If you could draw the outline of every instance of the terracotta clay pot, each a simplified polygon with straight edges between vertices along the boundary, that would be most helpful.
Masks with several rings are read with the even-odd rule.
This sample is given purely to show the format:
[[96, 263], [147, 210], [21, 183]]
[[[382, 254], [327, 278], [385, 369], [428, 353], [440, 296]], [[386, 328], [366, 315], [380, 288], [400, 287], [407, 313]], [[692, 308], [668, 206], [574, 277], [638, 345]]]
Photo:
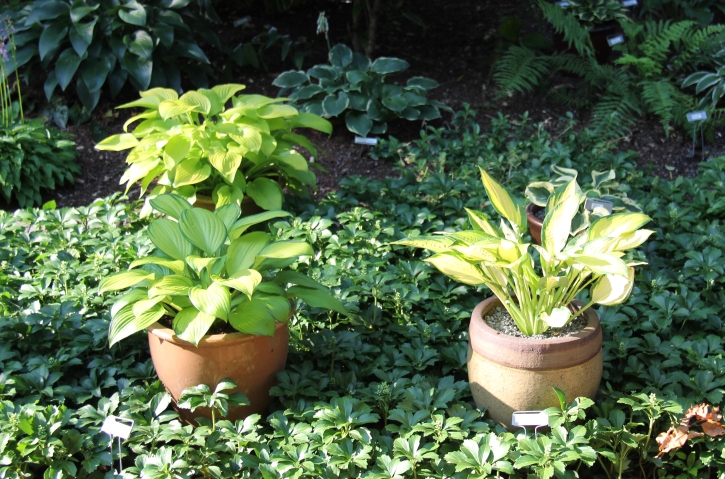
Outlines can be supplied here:
[[541, 234], [543, 222], [536, 215], [537, 212], [542, 210], [543, 208], [533, 203], [531, 203], [526, 206], [525, 210], [527, 215], [527, 220], [529, 228], [530, 233], [536, 244], [541, 245]]
[[[602, 333], [598, 317], [591, 308], [582, 313], [587, 320], [587, 326], [577, 334], [565, 337], [546, 339], [532, 339], [516, 337], [504, 334], [488, 326], [482, 319], [502, 303], [494, 297], [479, 303], [473, 311], [469, 328], [468, 369], [470, 386], [476, 406], [486, 408], [492, 420], [511, 428], [512, 412], [526, 410], [539, 410], [560, 405], [552, 386], [563, 390], [568, 402], [580, 396], [594, 398], [599, 387], [603, 370], [602, 349]], [[577, 301], [574, 307], [578, 309], [582, 304]]]
[[[284, 369], [288, 352], [289, 330], [287, 324], [277, 323], [274, 337], [237, 333], [210, 335], [204, 337], [199, 343], [198, 347], [177, 337], [174, 331], [154, 322], [148, 329], [149, 345], [154, 366], [161, 381], [176, 402], [185, 388], [201, 384], [207, 384], [213, 389], [222, 379], [229, 378], [236, 382], [238, 389], [226, 393], [241, 391], [250, 399], [250, 406], [238, 407], [230, 406], [227, 418], [231, 420], [241, 419], [255, 413], [264, 413], [272, 400], [268, 392], [276, 383], [276, 373]], [[181, 416], [188, 420], [201, 416], [211, 418], [211, 410], [201, 407], [192, 413], [186, 410], [179, 410]]]

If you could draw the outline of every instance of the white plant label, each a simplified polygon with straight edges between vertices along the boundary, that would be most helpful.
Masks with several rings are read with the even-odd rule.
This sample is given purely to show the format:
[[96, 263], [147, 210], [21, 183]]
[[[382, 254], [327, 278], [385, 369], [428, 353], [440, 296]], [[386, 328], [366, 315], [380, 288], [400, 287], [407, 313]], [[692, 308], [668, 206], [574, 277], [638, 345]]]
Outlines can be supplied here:
[[623, 0], [621, 4], [625, 7], [632, 7], [637, 5], [639, 1], [635, 0]]
[[688, 113], [686, 115], [688, 122], [702, 121], [708, 119], [708, 116], [706, 111], [696, 111]]
[[356, 143], [354, 144], [370, 145], [372, 146], [377, 145], [378, 140], [376, 139], [378, 138], [367, 138], [356, 136], [354, 142]]
[[134, 424], [133, 420], [113, 416], [109, 416], [104, 421], [102, 425], [101, 431], [106, 433], [113, 437], [117, 437], [125, 440], [129, 437]]
[[585, 209], [592, 211], [597, 208], [604, 208], [610, 215], [613, 210], [613, 203], [609, 201], [605, 200], [591, 198], [587, 198], [585, 202]]
[[624, 42], [624, 37], [621, 35], [613, 35], [607, 37], [607, 41], [610, 47]]
[[540, 411], [517, 411], [512, 413], [512, 425], [518, 427], [540, 427], [548, 425], [548, 415], [542, 410]]
[[558, 5], [562, 8], [566, 8], [570, 6], [570, 3], [565, 1], [559, 1], [561, 2], [557, 2], [557, 6]]

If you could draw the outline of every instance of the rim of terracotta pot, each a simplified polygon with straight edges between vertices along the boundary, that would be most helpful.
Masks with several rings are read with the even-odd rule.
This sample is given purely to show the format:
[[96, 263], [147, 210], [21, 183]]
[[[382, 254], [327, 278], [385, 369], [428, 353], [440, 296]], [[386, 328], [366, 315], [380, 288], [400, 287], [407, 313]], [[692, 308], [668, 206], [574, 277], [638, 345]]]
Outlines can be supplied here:
[[537, 212], [543, 209], [543, 208], [539, 206], [534, 203], [530, 203], [524, 208], [527, 214], [527, 218], [530, 223], [533, 223], [541, 227], [543, 225], [543, 221], [536, 217]]
[[[590, 308], [582, 313], [587, 320], [587, 325], [583, 330], [570, 336], [542, 339], [531, 339], [507, 335], [487, 325], [482, 317], [503, 303], [496, 297], [491, 297], [480, 303], [473, 309], [469, 330], [471, 348], [481, 356], [508, 367], [538, 370], [548, 370], [576, 366], [584, 363], [598, 354], [602, 347], [602, 332], [597, 314]], [[584, 304], [576, 300], [572, 304], [577, 311]]]
[[[222, 343], [227, 345], [236, 344], [240, 344], [254, 340], [260, 337], [268, 337], [259, 335], [249, 334], [239, 332], [229, 333], [225, 333], [210, 335], [206, 335], [202, 338], [197, 346], [180, 338], [174, 333], [173, 329], [166, 327], [157, 322], [146, 328], [147, 331], [163, 340], [169, 341], [175, 344], [191, 348], [202, 348], [215, 347]], [[277, 322], [275, 326], [275, 335], [281, 330], [288, 327], [287, 323]]]

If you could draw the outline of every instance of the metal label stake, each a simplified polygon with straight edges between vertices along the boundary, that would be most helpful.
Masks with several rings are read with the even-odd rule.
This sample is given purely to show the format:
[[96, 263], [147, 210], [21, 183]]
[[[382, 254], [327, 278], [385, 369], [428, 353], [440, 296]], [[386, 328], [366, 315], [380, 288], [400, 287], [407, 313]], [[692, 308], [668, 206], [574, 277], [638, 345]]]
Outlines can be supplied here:
[[119, 474], [123, 474], [122, 463], [121, 439], [127, 439], [131, 432], [134, 424], [133, 420], [122, 418], [115, 416], [108, 416], [104, 421], [102, 425], [101, 431], [107, 433], [110, 437], [109, 445], [111, 452], [111, 459], [113, 452], [113, 438], [116, 437], [118, 441], [119, 467]]
[[[694, 111], [686, 114], [688, 122], [693, 123], [693, 144], [691, 154], [690, 156], [695, 157], [696, 133], [698, 125], [704, 123], [704, 121], [708, 119], [708, 115], [706, 111]], [[701, 127], [701, 140], [702, 158], [704, 158], [704, 127]]]
[[516, 411], [512, 413], [512, 426], [523, 428], [526, 435], [526, 426], [534, 426], [535, 434], [536, 439], [538, 436], [538, 428], [541, 427], [548, 426], [548, 415], [542, 410], [537, 411]]

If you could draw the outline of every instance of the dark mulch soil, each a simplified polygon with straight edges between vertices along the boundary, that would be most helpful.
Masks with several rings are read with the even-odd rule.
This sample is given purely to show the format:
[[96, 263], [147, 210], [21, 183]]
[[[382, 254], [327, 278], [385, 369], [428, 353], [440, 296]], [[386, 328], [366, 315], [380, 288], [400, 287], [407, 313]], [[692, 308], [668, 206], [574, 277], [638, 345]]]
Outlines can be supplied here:
[[[495, 100], [490, 78], [490, 67], [496, 57], [497, 29], [502, 17], [518, 15], [527, 30], [545, 31], [548, 27], [527, 4], [489, 0], [429, 0], [424, 2], [406, 2], [406, 8], [421, 20], [424, 27], [402, 15], [386, 17], [382, 21], [376, 56], [392, 56], [405, 59], [412, 65], [405, 76], [422, 75], [436, 80], [442, 85], [431, 93], [431, 97], [444, 102], [456, 110], [468, 102], [478, 113], [478, 119], [484, 127], [499, 112], [516, 117], [527, 110], [534, 121], [554, 120], [564, 115], [567, 109], [542, 96], [531, 95]], [[295, 39], [303, 41], [310, 53], [305, 60], [305, 68], [325, 61], [327, 49], [324, 37], [315, 34], [317, 14], [324, 9], [329, 20], [331, 43], [349, 42], [347, 32], [351, 17], [351, 4], [319, 0], [304, 2], [302, 6], [281, 14], [270, 15], [244, 6], [252, 2], [216, 2], [223, 23], [216, 28], [224, 44], [234, 46], [273, 26]], [[73, 186], [48, 193], [47, 199], [55, 199], [58, 206], [83, 205], [122, 189], [118, 182], [125, 168], [125, 154], [95, 151], [91, 127], [104, 129], [107, 134], [118, 133], [130, 112], [126, 110], [113, 110], [113, 106], [134, 98], [135, 92], [127, 91], [118, 99], [103, 98], [91, 122], [68, 128], [76, 136], [82, 173]], [[652, 165], [655, 172], [664, 177], [675, 175], [693, 176], [701, 159], [711, 154], [725, 152], [725, 142], [720, 131], [715, 134], [716, 143], [706, 145], [705, 152], [692, 156], [692, 143], [688, 136], [676, 131], [667, 136], [655, 120], [644, 120], [622, 146], [640, 153], [640, 167]], [[337, 189], [339, 180], [354, 175], [381, 178], [395, 174], [392, 165], [369, 158], [367, 146], [354, 145], [354, 136], [338, 123], [332, 136], [313, 133], [310, 137], [320, 150], [318, 161], [328, 172], [318, 174], [319, 195]], [[270, 84], [280, 72], [293, 68], [290, 62], [275, 61], [277, 51], [267, 54], [268, 70], [240, 69], [229, 76], [231, 81], [247, 84], [247, 92], [277, 96], [277, 89]], [[417, 138], [424, 124], [400, 121], [389, 124], [389, 134], [405, 142]], [[250, 21], [241, 27], [234, 27], [234, 21], [249, 15]], [[221, 56], [216, 57], [206, 48], [214, 64], [221, 69]], [[578, 118], [587, 119], [584, 112]]]

